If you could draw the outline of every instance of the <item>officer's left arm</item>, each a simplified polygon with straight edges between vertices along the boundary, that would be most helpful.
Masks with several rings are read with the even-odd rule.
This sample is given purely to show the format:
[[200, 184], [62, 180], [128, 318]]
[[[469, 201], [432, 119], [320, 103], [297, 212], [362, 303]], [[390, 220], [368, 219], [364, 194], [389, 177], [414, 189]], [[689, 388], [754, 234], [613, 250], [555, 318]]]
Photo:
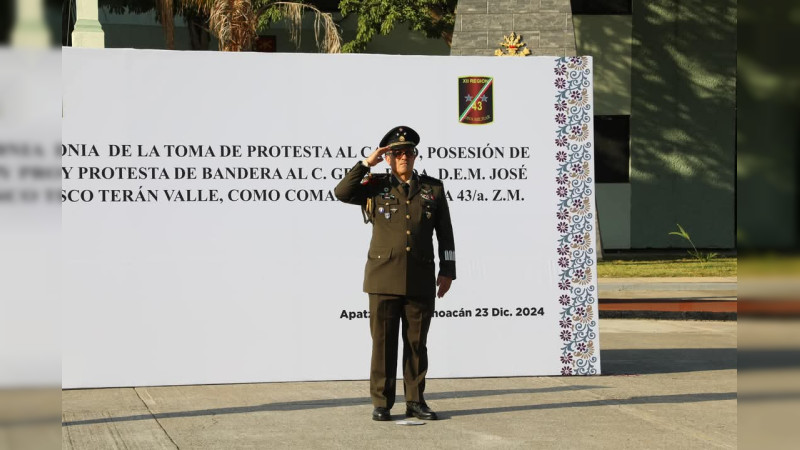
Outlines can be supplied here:
[[435, 228], [437, 238], [439, 262], [440, 268], [437, 281], [439, 288], [439, 297], [443, 296], [449, 288], [450, 282], [456, 278], [455, 248], [453, 230], [450, 214], [445, 191], [443, 185], [441, 191], [437, 197], [438, 201]]

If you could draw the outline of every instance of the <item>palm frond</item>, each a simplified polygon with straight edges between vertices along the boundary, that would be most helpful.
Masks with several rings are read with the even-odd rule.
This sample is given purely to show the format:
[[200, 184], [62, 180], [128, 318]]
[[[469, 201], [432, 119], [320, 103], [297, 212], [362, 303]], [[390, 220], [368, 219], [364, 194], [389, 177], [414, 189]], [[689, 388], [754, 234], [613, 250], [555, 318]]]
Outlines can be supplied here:
[[218, 0], [213, 3], [209, 12], [209, 23], [212, 33], [216, 35], [219, 41], [220, 51], [246, 51], [251, 49], [256, 37], [256, 18], [250, 0]]
[[[252, 49], [257, 37], [257, 31], [261, 22], [269, 23], [274, 20], [285, 19], [289, 22], [289, 32], [291, 40], [299, 47], [301, 42], [301, 32], [304, 13], [310, 11], [314, 13], [314, 33], [316, 46], [321, 52], [332, 53], [340, 53], [342, 41], [339, 29], [331, 14], [322, 12], [313, 5], [289, 1], [283, 2], [279, 1], [257, 2], [253, 0], [157, 0], [161, 11], [169, 11], [169, 20], [163, 20], [169, 48], [174, 48], [173, 35], [172, 5], [175, 1], [184, 8], [191, 8], [209, 15], [209, 31], [218, 38], [221, 51], [247, 51]], [[261, 3], [261, 7], [257, 10], [255, 4]]]
[[334, 21], [330, 13], [324, 13], [312, 5], [294, 2], [274, 2], [271, 6], [277, 7], [283, 16], [289, 23], [290, 38], [296, 45], [299, 48], [301, 41], [302, 22], [304, 13], [308, 10], [314, 13], [314, 31], [316, 46], [321, 52], [330, 53], [341, 53], [341, 37], [337, 25]]

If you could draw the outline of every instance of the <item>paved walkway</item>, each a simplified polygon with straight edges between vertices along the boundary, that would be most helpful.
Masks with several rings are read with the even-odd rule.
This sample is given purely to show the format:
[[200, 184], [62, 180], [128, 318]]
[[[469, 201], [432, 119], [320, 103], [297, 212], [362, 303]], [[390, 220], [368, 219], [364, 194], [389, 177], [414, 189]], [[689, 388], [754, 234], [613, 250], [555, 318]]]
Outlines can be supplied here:
[[395, 422], [372, 422], [366, 381], [125, 388], [63, 391], [62, 438], [63, 449], [101, 449], [378, 448], [607, 448], [612, 449], [737, 448], [736, 322], [720, 322], [605, 319], [600, 322], [603, 376], [585, 377], [537, 377], [429, 380], [427, 397], [431, 406], [440, 413], [442, 420], [418, 426], [400, 426], [402, 407], [394, 407]]
[[601, 318], [652, 318], [736, 320], [738, 310], [737, 295], [738, 286], [736, 277], [708, 277], [706, 278], [615, 278], [599, 279], [598, 285], [599, 293], [599, 306]]
[[715, 298], [722, 299], [735, 298], [737, 294], [737, 277], [706, 277], [686, 278], [676, 277], [672, 278], [666, 277], [659, 277], [643, 278], [602, 278], [598, 280], [599, 298], [651, 299], [656, 298], [680, 298], [684, 299], [701, 298]]

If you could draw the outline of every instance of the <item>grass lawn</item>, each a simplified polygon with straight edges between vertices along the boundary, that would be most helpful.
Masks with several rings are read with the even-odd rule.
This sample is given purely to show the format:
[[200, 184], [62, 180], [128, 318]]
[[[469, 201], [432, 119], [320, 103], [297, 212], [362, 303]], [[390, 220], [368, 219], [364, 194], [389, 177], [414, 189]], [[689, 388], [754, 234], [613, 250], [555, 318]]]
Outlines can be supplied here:
[[796, 277], [800, 276], [800, 256], [789, 254], [762, 254], [760, 255], [749, 255], [740, 257], [740, 269], [742, 276], [763, 278], [772, 276], [783, 277], [787, 276]]
[[652, 259], [641, 258], [633, 259], [608, 259], [598, 262], [598, 278], [652, 277], [724, 277], [737, 276], [737, 258], [729, 257], [719, 257], [707, 262], [700, 262], [695, 259], [679, 257]]

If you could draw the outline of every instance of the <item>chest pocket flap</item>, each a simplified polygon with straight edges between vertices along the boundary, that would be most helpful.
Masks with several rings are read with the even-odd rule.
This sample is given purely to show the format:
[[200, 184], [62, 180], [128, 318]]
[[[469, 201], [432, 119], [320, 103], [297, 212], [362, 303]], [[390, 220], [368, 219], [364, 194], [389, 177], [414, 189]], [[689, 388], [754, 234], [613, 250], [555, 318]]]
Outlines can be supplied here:
[[368, 252], [368, 259], [378, 261], [390, 260], [392, 252], [392, 247], [376, 247], [374, 248], [370, 248]]

